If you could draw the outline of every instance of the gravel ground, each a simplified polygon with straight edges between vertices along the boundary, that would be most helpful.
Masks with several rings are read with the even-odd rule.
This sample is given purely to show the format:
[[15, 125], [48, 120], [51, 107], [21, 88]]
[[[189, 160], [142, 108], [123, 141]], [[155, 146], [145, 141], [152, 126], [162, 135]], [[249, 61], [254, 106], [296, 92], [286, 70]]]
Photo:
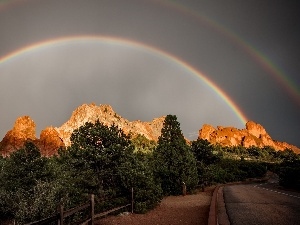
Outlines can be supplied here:
[[106, 218], [100, 220], [95, 223], [97, 225], [142, 225], [181, 225], [185, 224], [192, 225], [207, 225], [210, 204], [211, 198], [214, 188], [215, 187], [209, 187], [203, 192], [198, 192], [195, 194], [183, 196], [171, 196], [164, 198], [159, 206], [145, 214], [130, 214], [126, 215], [110, 216]]

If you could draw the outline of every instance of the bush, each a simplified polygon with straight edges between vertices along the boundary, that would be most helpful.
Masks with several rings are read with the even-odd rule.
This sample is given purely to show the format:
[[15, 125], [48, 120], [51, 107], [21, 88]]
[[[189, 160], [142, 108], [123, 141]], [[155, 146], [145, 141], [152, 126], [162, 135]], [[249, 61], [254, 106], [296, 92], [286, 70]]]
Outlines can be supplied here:
[[279, 179], [280, 185], [281, 185], [288, 188], [293, 188], [299, 190], [300, 190], [300, 160], [296, 160], [292, 161], [285, 161], [280, 165], [279, 174]]
[[[14, 218], [14, 210], [13, 206], [14, 202], [12, 196], [13, 198], [14, 194], [8, 191], [3, 189], [4, 188], [0, 188], [0, 218], [4, 220], [10, 219]], [[1, 219], [0, 221], [1, 223]]]
[[252, 178], [261, 177], [266, 173], [267, 169], [266, 165], [264, 163], [256, 162], [241, 161], [229, 159], [223, 159], [218, 162], [219, 163], [208, 165], [210, 166], [204, 167], [203, 168], [203, 178], [206, 182], [211, 183], [223, 183], [237, 181], [242, 181], [248, 178]]
[[18, 223], [22, 224], [46, 218], [57, 213], [57, 208], [60, 201], [60, 193], [61, 188], [54, 183], [44, 182], [39, 181], [33, 189], [33, 193], [22, 190], [19, 190], [16, 194], [18, 200], [17, 203], [17, 209], [15, 213], [15, 218]]

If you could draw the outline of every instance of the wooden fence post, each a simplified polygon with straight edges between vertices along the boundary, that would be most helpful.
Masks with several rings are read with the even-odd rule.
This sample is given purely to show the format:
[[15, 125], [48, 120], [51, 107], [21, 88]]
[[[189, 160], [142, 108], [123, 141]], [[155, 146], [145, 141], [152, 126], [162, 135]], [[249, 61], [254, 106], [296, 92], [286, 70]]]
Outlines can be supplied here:
[[131, 213], [133, 213], [134, 209], [134, 197], [133, 186], [131, 189]]
[[133, 186], [131, 189], [131, 213], [133, 213], [133, 205], [134, 201], [133, 192]]
[[186, 194], [186, 186], [185, 182], [181, 182], [183, 183], [182, 190], [182, 195], [185, 196]]
[[89, 225], [94, 225], [94, 208], [95, 204], [94, 199], [94, 194], [91, 194], [90, 197], [90, 214], [91, 222], [90, 220]]
[[59, 213], [58, 223], [59, 225], [63, 225], [64, 213], [63, 203], [62, 205], [61, 203], [58, 208], [58, 215]]

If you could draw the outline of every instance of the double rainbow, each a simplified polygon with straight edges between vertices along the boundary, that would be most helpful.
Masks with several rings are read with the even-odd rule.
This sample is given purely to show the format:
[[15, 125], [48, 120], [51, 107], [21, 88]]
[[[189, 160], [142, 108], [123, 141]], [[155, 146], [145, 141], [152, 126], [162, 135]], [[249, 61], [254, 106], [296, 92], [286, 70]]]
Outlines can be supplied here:
[[[289, 95], [294, 98], [296, 102], [300, 105], [300, 88], [289, 78], [285, 72], [271, 61], [268, 57], [237, 34], [228, 28], [216, 21], [204, 15], [200, 14], [196, 11], [182, 4], [169, 0], [153, 0], [153, 2], [160, 5], [170, 9], [176, 11], [201, 23], [213, 29], [219, 34], [223, 36], [229, 40], [243, 50], [256, 62], [281, 85], [282, 88], [286, 90]], [[33, 1], [34, 0], [0, 0], [0, 11], [5, 10]], [[24, 50], [33, 46], [37, 46], [50, 41], [44, 41], [24, 48], [15, 52]], [[177, 58], [165, 52], [165, 54], [177, 59]], [[156, 48], [148, 47], [151, 49], [155, 49]], [[158, 50], [159, 53], [163, 51]], [[130, 42], [129, 40], [124, 42]], [[6, 58], [7, 56], [2, 57]], [[12, 53], [8, 55], [12, 55]]]
[[[189, 72], [198, 77], [212, 89], [216, 94], [220, 96], [232, 110], [244, 125], [247, 120], [247, 118], [240, 108], [236, 104], [225, 92], [200, 71], [181, 59], [169, 53], [148, 45], [134, 41], [114, 37], [93, 35], [91, 36], [73, 36], [54, 39], [42, 41], [22, 48], [1, 57], [0, 58], [0, 65], [5, 62], [12, 60], [17, 57], [26, 54], [45, 48], [50, 48], [59, 45], [64, 45], [77, 42], [88, 42], [95, 41], [110, 44], [117, 44], [142, 49], [155, 56], [167, 58], [182, 67]], [[157, 0], [156, 3], [176, 11], [188, 17], [191, 17], [211, 28], [234, 43], [242, 49], [277, 81], [296, 101], [300, 105], [300, 89], [289, 79], [287, 75], [259, 50], [252, 46], [239, 36], [229, 29], [208, 17], [198, 13], [198, 12], [181, 4], [171, 1], [167, 1]], [[2, 0], [0, 3], [0, 11], [8, 9], [21, 4], [25, 4], [31, 0], [20, 1], [18, 0]]]
[[98, 42], [106, 44], [112, 44], [132, 47], [133, 48], [141, 49], [146, 52], [156, 57], [160, 57], [168, 59], [173, 62], [195, 76], [199, 78], [213, 90], [221, 99], [225, 101], [235, 114], [243, 125], [247, 122], [247, 118], [240, 108], [236, 104], [225, 92], [208, 78], [208, 77], [198, 70], [197, 70], [186, 62], [179, 58], [167, 52], [161, 50], [157, 48], [150, 46], [134, 41], [114, 37], [102, 36], [72, 36], [61, 38], [48, 40], [36, 43], [17, 50], [6, 55], [0, 58], [0, 68], [3, 63], [11, 61], [16, 58], [42, 49], [65, 45], [75, 43], [81, 43]]

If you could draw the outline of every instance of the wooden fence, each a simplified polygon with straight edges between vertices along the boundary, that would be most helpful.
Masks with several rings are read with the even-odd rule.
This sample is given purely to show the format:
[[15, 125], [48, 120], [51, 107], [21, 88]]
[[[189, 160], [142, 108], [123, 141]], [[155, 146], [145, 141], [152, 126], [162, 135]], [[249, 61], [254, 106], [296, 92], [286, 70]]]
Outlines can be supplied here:
[[134, 200], [133, 193], [133, 187], [131, 190], [131, 203], [129, 204], [118, 207], [108, 210], [108, 211], [97, 214], [96, 215], [94, 211], [95, 207], [95, 203], [94, 196], [93, 194], [90, 195], [90, 199], [89, 202], [71, 209], [64, 211], [63, 205], [59, 205], [57, 214], [54, 215], [50, 217], [42, 219], [43, 220], [35, 221], [30, 223], [24, 224], [27, 225], [40, 225], [52, 223], [57, 222], [58, 225], [63, 225], [64, 223], [64, 218], [66, 218], [76, 213], [85, 209], [89, 208], [89, 216], [86, 220], [76, 223], [79, 224], [85, 224], [94, 225], [94, 220], [103, 217], [111, 213], [122, 209], [131, 206], [131, 213], [133, 213]]

